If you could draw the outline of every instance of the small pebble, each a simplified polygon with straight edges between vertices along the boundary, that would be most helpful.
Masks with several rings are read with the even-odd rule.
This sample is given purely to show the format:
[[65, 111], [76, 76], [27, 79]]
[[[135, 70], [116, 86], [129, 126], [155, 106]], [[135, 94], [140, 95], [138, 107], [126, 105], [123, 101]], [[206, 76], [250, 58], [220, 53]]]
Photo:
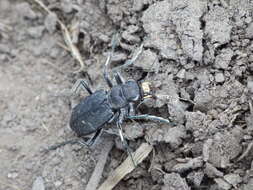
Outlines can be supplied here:
[[248, 80], [247, 85], [248, 90], [252, 93], [253, 93], [253, 81], [252, 80]]
[[113, 56], [111, 61], [114, 62], [121, 62], [126, 60], [127, 59], [127, 55], [124, 53], [122, 53], [118, 52], [120, 53], [115, 52]]
[[242, 179], [239, 174], [228, 174], [224, 176], [224, 179], [229, 183], [234, 186], [235, 186], [243, 181], [242, 180]]
[[57, 180], [59, 181], [54, 182], [55, 187], [58, 187], [62, 185], [62, 181]]
[[20, 15], [21, 16], [24, 18], [32, 19], [36, 19], [37, 18], [37, 14], [32, 10], [30, 6], [27, 2], [23, 2], [23, 3], [18, 4], [17, 3], [16, 8]]
[[181, 69], [177, 74], [176, 76], [181, 79], [184, 79], [186, 75], [186, 70], [185, 69]]
[[231, 187], [231, 185], [221, 178], [218, 178], [214, 179], [217, 184], [218, 185], [220, 189], [225, 190], [229, 190]]
[[224, 77], [223, 73], [216, 73], [215, 76], [215, 80], [217, 83], [221, 83], [225, 81], [225, 77]]
[[61, 7], [65, 14], [66, 12], [67, 14], [71, 12], [73, 9], [72, 2], [73, 4], [72, 0], [62, 0], [61, 5]]
[[11, 179], [15, 179], [18, 175], [18, 173], [16, 172], [10, 172], [12, 173], [8, 173], [7, 176], [7, 177]]
[[33, 183], [32, 190], [45, 190], [45, 187], [43, 178], [40, 176], [38, 177], [37, 177]]
[[246, 36], [247, 38], [252, 39], [253, 37], [253, 22], [251, 22], [248, 26], [246, 30]]
[[45, 26], [35, 26], [37, 27], [32, 27], [27, 30], [29, 31], [27, 31], [30, 36], [34, 38], [40, 38], [42, 35], [45, 28], [43, 27]]
[[44, 23], [45, 27], [50, 34], [52, 34], [56, 29], [57, 20], [57, 16], [53, 13], [49, 14], [48, 14], [45, 19]]

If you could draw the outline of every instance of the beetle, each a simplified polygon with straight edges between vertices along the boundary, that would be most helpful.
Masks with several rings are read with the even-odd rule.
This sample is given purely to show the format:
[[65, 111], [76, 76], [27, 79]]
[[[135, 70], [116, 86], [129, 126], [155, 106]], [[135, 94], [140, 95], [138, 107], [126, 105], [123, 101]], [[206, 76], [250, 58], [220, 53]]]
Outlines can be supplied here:
[[[134, 164], [131, 152], [125, 140], [121, 125], [127, 119], [146, 119], [158, 121], [167, 123], [171, 124], [169, 120], [160, 117], [149, 115], [135, 115], [135, 109], [134, 104], [144, 99], [146, 95], [147, 96], [151, 96], [150, 88], [146, 85], [148, 83], [142, 84], [138, 81], [131, 79], [125, 80], [117, 70], [113, 73], [116, 82], [115, 86], [109, 76], [108, 67], [110, 66], [111, 60], [115, 46], [116, 45], [112, 45], [112, 50], [108, 56], [105, 64], [104, 69], [103, 75], [106, 82], [110, 90], [101, 90], [93, 91], [86, 82], [82, 79], [77, 80], [72, 89], [72, 92], [77, 93], [81, 88], [87, 91], [89, 95], [83, 98], [80, 103], [75, 106], [72, 111], [70, 119], [70, 127], [78, 136], [82, 138], [82, 141], [75, 141], [70, 140], [55, 146], [53, 146], [49, 149], [55, 149], [63, 145], [76, 142], [87, 145], [87, 146], [91, 146], [101, 134], [102, 130], [106, 124], [115, 123], [119, 131], [119, 135], [124, 147], [127, 151], [131, 158]], [[141, 46], [136, 56], [134, 56], [130, 61], [131, 65], [138, 57], [141, 54], [143, 46]], [[84, 137], [90, 134], [94, 134], [88, 141], [84, 141]]]

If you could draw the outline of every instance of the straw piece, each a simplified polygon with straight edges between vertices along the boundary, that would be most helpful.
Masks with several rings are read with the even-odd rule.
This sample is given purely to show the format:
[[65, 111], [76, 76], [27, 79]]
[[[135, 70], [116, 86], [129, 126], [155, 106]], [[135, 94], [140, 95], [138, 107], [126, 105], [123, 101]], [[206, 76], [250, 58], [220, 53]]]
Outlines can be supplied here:
[[[99, 188], [98, 190], [110, 190], [116, 186], [120, 181], [122, 179], [129, 173], [135, 169], [135, 167], [132, 162], [130, 156], [128, 156], [126, 160], [115, 170]], [[150, 145], [146, 143], [143, 143], [133, 154], [133, 158], [135, 162], [137, 165], [143, 161], [149, 154], [152, 150], [154, 148]]]

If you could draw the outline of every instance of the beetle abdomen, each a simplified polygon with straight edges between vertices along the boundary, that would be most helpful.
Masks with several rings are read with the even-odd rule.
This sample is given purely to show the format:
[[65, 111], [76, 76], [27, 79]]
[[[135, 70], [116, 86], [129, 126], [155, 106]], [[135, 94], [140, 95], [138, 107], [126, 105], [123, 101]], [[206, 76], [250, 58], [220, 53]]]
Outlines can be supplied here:
[[76, 132], [78, 136], [86, 135], [92, 133], [96, 131], [100, 128], [112, 118], [114, 114], [110, 107], [108, 103], [106, 91], [100, 90], [95, 92], [91, 95], [86, 97], [77, 105], [73, 108], [72, 114], [70, 120], [70, 126], [72, 130]]

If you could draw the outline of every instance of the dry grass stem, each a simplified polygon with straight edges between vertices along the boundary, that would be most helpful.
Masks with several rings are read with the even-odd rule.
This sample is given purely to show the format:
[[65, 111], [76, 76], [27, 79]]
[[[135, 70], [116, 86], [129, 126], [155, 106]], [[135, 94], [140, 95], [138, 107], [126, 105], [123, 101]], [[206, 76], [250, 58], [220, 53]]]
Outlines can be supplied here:
[[[113, 172], [99, 188], [98, 190], [110, 190], [116, 186], [120, 181], [122, 179], [129, 173], [135, 169], [135, 166], [134, 166], [130, 157], [129, 155], [126, 160], [117, 168]], [[133, 158], [135, 162], [137, 165], [143, 161], [149, 154], [152, 151], [153, 147], [147, 143], [143, 143], [133, 154]]]

